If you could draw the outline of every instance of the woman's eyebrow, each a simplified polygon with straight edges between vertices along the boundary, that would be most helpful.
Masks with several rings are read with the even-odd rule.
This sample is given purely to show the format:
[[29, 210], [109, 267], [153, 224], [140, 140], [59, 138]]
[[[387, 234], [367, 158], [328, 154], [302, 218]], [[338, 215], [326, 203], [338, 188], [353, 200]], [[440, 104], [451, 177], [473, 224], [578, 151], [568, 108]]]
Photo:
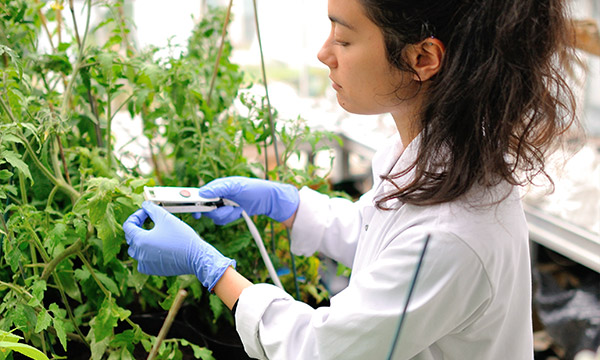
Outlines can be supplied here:
[[331, 22], [341, 25], [351, 30], [355, 31], [355, 28], [351, 25], [343, 20], [331, 15], [329, 15], [329, 18]]

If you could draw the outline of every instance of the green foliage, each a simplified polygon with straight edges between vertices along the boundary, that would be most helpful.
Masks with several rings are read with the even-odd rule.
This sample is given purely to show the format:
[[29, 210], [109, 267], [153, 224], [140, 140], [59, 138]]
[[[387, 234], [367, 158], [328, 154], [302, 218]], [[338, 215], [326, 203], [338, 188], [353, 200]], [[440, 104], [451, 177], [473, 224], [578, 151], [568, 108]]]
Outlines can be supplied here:
[[43, 353], [37, 349], [29, 345], [20, 343], [18, 342], [23, 338], [12, 333], [0, 330], [0, 360], [5, 360], [11, 351], [18, 352], [32, 359], [37, 360], [48, 360], [48, 357]]
[[[193, 276], [157, 277], [140, 274], [128, 254], [121, 223], [141, 205], [144, 185], [198, 186], [224, 175], [264, 176], [328, 192], [328, 186], [311, 165], [303, 169], [287, 169], [286, 160], [296, 155], [299, 144], [308, 144], [314, 153], [322, 148], [318, 144], [337, 140], [329, 134], [308, 129], [301, 120], [285, 121], [278, 119], [277, 129], [272, 129], [264, 99], [247, 95], [241, 70], [229, 61], [232, 46], [226, 41], [210, 94], [224, 13], [217, 9], [198, 23], [184, 51], [175, 46], [138, 52], [128, 39], [129, 24], [123, 15], [123, 0], [86, 1], [83, 14], [77, 14], [78, 31], [67, 27], [61, 16], [71, 16], [68, 1], [8, 0], [0, 4], [0, 197], [0, 297], [0, 330], [16, 329], [29, 344], [58, 358], [78, 342], [87, 345], [91, 359], [133, 359], [134, 352], [149, 351], [155, 339], [132, 320], [132, 314], [169, 309], [178, 290], [185, 287], [189, 293], [188, 301], [201, 307], [212, 329], [232, 323], [231, 314], [215, 295], [209, 295]], [[268, 275], [251, 237], [242, 220], [219, 228], [206, 218], [196, 220], [186, 214], [182, 218], [225, 255], [237, 259], [239, 271], [254, 282], [268, 281]], [[143, 134], [150, 140], [152, 173], [142, 173], [140, 162], [126, 167], [115, 153], [112, 126], [114, 116], [122, 110], [143, 121]], [[275, 266], [292, 268], [286, 229], [259, 216], [254, 221], [269, 245]], [[303, 299], [323, 300], [327, 293], [319, 283], [318, 258], [296, 258]], [[183, 350], [193, 352], [195, 358], [212, 359], [212, 352], [182, 339], [167, 339], [159, 349], [158, 359], [181, 359]], [[245, 151], [251, 148], [260, 153], [273, 144], [273, 132], [282, 143], [282, 165], [266, 169], [263, 164], [248, 162]], [[14, 350], [36, 358], [36, 350], [0, 332], [0, 348]], [[107, 17], [95, 26], [87, 22], [91, 6], [102, 7]], [[281, 279], [290, 293], [295, 289], [292, 275]]]

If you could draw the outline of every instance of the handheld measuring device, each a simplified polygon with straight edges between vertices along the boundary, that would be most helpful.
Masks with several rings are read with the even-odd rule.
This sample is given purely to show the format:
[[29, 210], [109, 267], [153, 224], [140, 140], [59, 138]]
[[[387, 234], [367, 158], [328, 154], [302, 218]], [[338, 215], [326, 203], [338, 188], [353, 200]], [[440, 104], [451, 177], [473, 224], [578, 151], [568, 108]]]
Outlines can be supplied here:
[[166, 210], [172, 213], [208, 212], [227, 205], [223, 199], [219, 198], [203, 198], [198, 195], [198, 188], [184, 187], [172, 187], [160, 186], [158, 187], [144, 187], [144, 198], [162, 207]]
[[[144, 187], [144, 198], [162, 207], [166, 210], [172, 213], [182, 213], [209, 212], [224, 206], [240, 207], [238, 204], [230, 200], [222, 198], [204, 198], [198, 195], [198, 188], [188, 187], [173, 187], [159, 186], [157, 187]], [[284, 289], [279, 279], [272, 263], [269, 257], [259, 232], [247, 213], [242, 208], [242, 215], [254, 239], [272, 280], [279, 288]]]

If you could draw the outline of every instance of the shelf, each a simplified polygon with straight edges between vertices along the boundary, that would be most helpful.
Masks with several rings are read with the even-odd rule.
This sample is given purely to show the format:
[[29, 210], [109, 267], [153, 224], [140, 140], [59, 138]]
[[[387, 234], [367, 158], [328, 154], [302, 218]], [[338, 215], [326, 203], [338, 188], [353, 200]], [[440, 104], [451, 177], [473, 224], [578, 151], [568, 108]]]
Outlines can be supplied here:
[[591, 232], [576, 226], [564, 220], [546, 213], [527, 204], [523, 204], [529, 228], [530, 240], [535, 242], [571, 259], [576, 262], [600, 273], [600, 235]]

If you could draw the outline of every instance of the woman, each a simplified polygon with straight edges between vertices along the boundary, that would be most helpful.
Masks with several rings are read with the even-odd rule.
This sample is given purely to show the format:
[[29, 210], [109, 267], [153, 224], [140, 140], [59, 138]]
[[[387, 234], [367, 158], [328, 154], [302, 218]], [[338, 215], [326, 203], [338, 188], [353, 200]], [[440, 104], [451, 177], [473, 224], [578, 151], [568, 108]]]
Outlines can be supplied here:
[[[224, 257], [201, 239], [190, 227], [154, 204], [146, 203], [124, 223], [130, 255], [137, 259], [140, 272], [159, 275], [193, 274], [235, 311], [236, 327], [250, 357], [275, 359], [383, 359], [397, 342], [393, 359], [532, 359], [531, 285], [527, 228], [517, 187], [530, 182], [534, 175], [544, 172], [544, 153], [554, 138], [572, 123], [573, 98], [558, 71], [562, 50], [569, 41], [563, 3], [559, 0], [404, 1], [376, 0], [328, 0], [331, 32], [317, 57], [330, 68], [330, 77], [340, 105], [349, 112], [361, 114], [392, 113], [399, 133], [373, 158], [374, 187], [356, 203], [327, 197], [304, 187], [299, 192], [290, 185], [240, 177], [215, 180], [199, 190], [201, 196], [230, 198], [251, 214], [265, 214], [291, 228], [293, 253], [303, 255], [319, 252], [353, 268], [349, 286], [331, 299], [330, 307], [312, 309], [270, 284], [253, 285], [234, 270], [235, 261]], [[395, 333], [426, 236], [431, 238], [398, 340]], [[205, 215], [220, 225], [239, 218], [241, 209], [225, 207]], [[152, 231], [139, 228], [148, 215], [156, 223]]]

